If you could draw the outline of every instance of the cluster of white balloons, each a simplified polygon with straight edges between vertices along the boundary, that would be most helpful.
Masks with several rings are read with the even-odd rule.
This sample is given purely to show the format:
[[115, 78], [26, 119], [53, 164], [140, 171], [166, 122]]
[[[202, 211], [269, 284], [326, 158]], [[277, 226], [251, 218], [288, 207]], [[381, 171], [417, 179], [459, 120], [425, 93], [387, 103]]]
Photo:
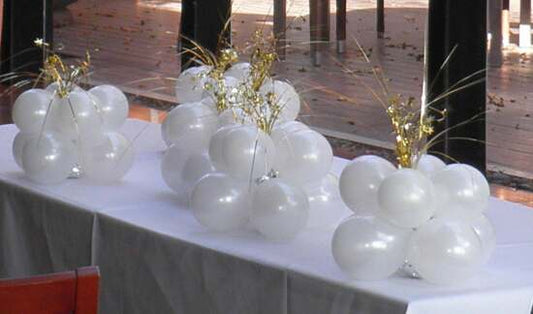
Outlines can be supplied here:
[[338, 225], [332, 240], [332, 254], [339, 267], [356, 279], [367, 280], [385, 279], [403, 267], [413, 271], [417, 276], [436, 284], [453, 284], [469, 278], [488, 260], [495, 246], [495, 235], [492, 225], [484, 213], [488, 205], [489, 193], [489, 186], [485, 178], [477, 169], [465, 164], [456, 164], [446, 165], [439, 159], [430, 155], [423, 155], [413, 169], [397, 169], [388, 161], [380, 157], [368, 155], [356, 158], [347, 165], [341, 175], [339, 184], [341, 196], [346, 205], [356, 213]]
[[[267, 80], [261, 89], [262, 93], [274, 93], [276, 99], [284, 104], [281, 113], [282, 118], [268, 135], [262, 131], [237, 107], [220, 113], [216, 110], [211, 94], [205, 92], [203, 86], [209, 78], [210, 67], [202, 66], [185, 70], [177, 80], [176, 92], [181, 104], [169, 113], [162, 126], [162, 136], [169, 147], [163, 159], [161, 167], [163, 177], [167, 185], [182, 197], [187, 199], [196, 219], [210, 230], [224, 232], [241, 228], [249, 225], [267, 238], [276, 241], [290, 240], [307, 224], [310, 204], [326, 203], [332, 200], [339, 186], [328, 175], [333, 157], [331, 146], [325, 138], [302, 123], [295, 121], [300, 108], [299, 96], [292, 86], [286, 82]], [[250, 63], [237, 63], [226, 71], [225, 80], [229, 98], [233, 97], [230, 84], [245, 84], [250, 70]]]
[[20, 131], [16, 136], [13, 143], [13, 155], [16, 162], [31, 180], [40, 183], [49, 184], [58, 183], [71, 176], [85, 175], [94, 180], [105, 183], [120, 179], [131, 167], [134, 157], [133, 149], [129, 140], [118, 132], [128, 116], [129, 105], [126, 96], [116, 87], [109, 85], [100, 85], [86, 91], [76, 86], [64, 97], [59, 96], [57, 83], [52, 83], [45, 89], [30, 89], [21, 94], [15, 102], [12, 113], [13, 121]]

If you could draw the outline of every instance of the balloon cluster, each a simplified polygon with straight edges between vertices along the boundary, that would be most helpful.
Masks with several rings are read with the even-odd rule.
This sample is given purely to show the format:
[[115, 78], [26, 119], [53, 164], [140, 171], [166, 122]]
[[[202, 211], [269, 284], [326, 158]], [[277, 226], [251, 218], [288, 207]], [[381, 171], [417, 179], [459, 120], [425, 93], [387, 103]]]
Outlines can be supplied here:
[[315, 204], [317, 199], [325, 198], [325, 202], [333, 196], [331, 180], [328, 176], [333, 157], [331, 147], [325, 138], [302, 123], [294, 120], [297, 116], [300, 108], [299, 95], [289, 83], [271, 79], [267, 72], [273, 59], [271, 53], [258, 48], [249, 62], [231, 64], [219, 61], [233, 59], [227, 56], [233, 51], [222, 50], [217, 62], [188, 69], [178, 77], [176, 88], [178, 99], [187, 102], [179, 105], [169, 113], [162, 126], [162, 136], [169, 147], [162, 162], [162, 175], [168, 186], [188, 200], [197, 221], [211, 230], [224, 232], [241, 228], [248, 224], [268, 239], [282, 241], [291, 239], [306, 225], [309, 214], [310, 201]]
[[118, 132], [128, 115], [128, 102], [126, 96], [116, 87], [109, 85], [100, 85], [86, 91], [77, 86], [80, 76], [86, 73], [88, 66], [88, 59], [77, 66], [66, 66], [55, 53], [47, 59], [42, 73], [54, 82], [43, 89], [31, 89], [24, 92], [16, 99], [12, 113], [13, 121], [20, 131], [16, 136], [13, 143], [13, 155], [16, 162], [33, 182], [49, 184], [58, 183], [69, 177], [76, 177], [83, 175], [100, 182], [110, 182], [121, 178], [132, 166], [134, 154], [130, 141]]
[[369, 155], [356, 158], [345, 167], [340, 177], [339, 186], [343, 202], [356, 213], [341, 223], [335, 231], [332, 241], [332, 254], [339, 267], [356, 279], [367, 280], [384, 279], [401, 269], [435, 284], [453, 284], [470, 277], [488, 260], [495, 246], [495, 235], [492, 225], [484, 214], [490, 194], [489, 186], [483, 174], [473, 167], [463, 164], [447, 165], [437, 157], [420, 153], [417, 147], [423, 138], [425, 130], [431, 131], [430, 125], [410, 110], [394, 101], [388, 111], [396, 132], [398, 168], [383, 158]]

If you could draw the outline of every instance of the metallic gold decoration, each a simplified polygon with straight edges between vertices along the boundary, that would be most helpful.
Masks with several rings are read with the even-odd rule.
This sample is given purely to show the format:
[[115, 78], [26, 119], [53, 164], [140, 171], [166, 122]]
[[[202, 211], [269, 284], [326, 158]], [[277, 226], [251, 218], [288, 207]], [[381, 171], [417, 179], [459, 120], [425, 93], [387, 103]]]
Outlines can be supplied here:
[[258, 128], [268, 134], [270, 134], [281, 113], [282, 107], [277, 101], [276, 96], [272, 91], [265, 94], [259, 92], [266, 80], [271, 80], [271, 69], [273, 64], [278, 58], [275, 48], [275, 40], [273, 34], [265, 38], [261, 30], [256, 30], [253, 35], [252, 40], [252, 54], [250, 60], [251, 67], [249, 76], [246, 81], [246, 83], [239, 86], [239, 91], [242, 101], [238, 106], [244, 113], [248, 117], [256, 124]]
[[[420, 156], [426, 150], [424, 149], [427, 137], [433, 134], [434, 130], [433, 125], [436, 120], [434, 116], [421, 113], [420, 105], [417, 105], [414, 98], [410, 97], [404, 100], [401, 95], [395, 95], [388, 100], [389, 107], [385, 110], [391, 122], [395, 138], [395, 151], [399, 166], [403, 168], [412, 168]], [[445, 111], [439, 113], [444, 117]]]
[[232, 110], [236, 120], [240, 122], [249, 119], [260, 129], [269, 134], [277, 121], [282, 109], [282, 105], [278, 104], [274, 92], [261, 93], [260, 89], [266, 81], [271, 79], [271, 69], [273, 64], [278, 58], [275, 49], [275, 39], [273, 35], [265, 37], [261, 30], [256, 30], [253, 35], [250, 46], [246, 48], [252, 51], [250, 59], [250, 75], [236, 88], [229, 90], [224, 79], [224, 73], [231, 65], [237, 61], [239, 55], [236, 49], [232, 48], [221, 49], [216, 56], [192, 40], [193, 48], [184, 52], [194, 55], [197, 63], [212, 66], [211, 72], [203, 75], [209, 78], [204, 86], [205, 90], [212, 92], [218, 113], [221, 113], [226, 110]]
[[60, 98], [65, 98], [80, 81], [84, 76], [88, 74], [90, 65], [90, 55], [88, 51], [86, 52], [85, 59], [80, 61], [78, 65], [66, 65], [60, 56], [54, 53], [50, 52], [48, 43], [44, 43], [42, 39], [37, 39], [33, 42], [36, 46], [41, 48], [45, 53], [45, 58], [43, 68], [41, 71], [41, 76], [47, 84], [56, 82], [58, 86], [56, 93]]

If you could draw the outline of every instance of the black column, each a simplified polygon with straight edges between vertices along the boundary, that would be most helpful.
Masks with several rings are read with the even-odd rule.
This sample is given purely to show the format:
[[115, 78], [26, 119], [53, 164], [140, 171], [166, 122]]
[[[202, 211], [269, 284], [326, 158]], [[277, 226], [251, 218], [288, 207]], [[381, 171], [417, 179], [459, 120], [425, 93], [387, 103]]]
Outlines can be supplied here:
[[[428, 100], [431, 101], [450, 88], [458, 81], [478, 71], [486, 68], [486, 44], [487, 24], [486, 15], [487, 11], [486, 0], [471, 0], [467, 1], [445, 0], [430, 0], [429, 4], [428, 29], [428, 90]], [[469, 164], [484, 172], [486, 168], [485, 122], [486, 84], [482, 82], [454, 94], [435, 105], [436, 108], [444, 108], [449, 112], [442, 129], [449, 129], [443, 138], [443, 143], [432, 148], [460, 162]], [[435, 80], [439, 67], [454, 48], [457, 47], [452, 58], [432, 87], [431, 82]], [[484, 77], [484, 73], [475, 78]], [[469, 138], [470, 140], [457, 139], [459, 138]], [[476, 121], [465, 122], [472, 119]]]
[[2, 35], [1, 56], [2, 63], [1, 72], [4, 73], [15, 71], [19, 72], [23, 71], [38, 72], [42, 65], [42, 52], [40, 48], [35, 47], [34, 40], [40, 38], [51, 44], [53, 40], [53, 36], [52, 9], [51, 0], [4, 0], [4, 5]]
[[377, 20], [376, 18], [377, 34], [378, 38], [382, 38], [384, 37], [385, 25], [384, 1], [385, 0], [377, 0]]
[[[231, 15], [231, 0], [184, 0], [182, 3], [182, 11], [180, 33], [184, 36], [194, 41], [203, 47], [215, 53], [219, 48], [220, 34], [225, 42], [231, 43], [231, 27], [224, 28]], [[191, 65], [190, 60], [192, 56], [187, 54], [182, 54], [182, 71]], [[181, 44], [182, 48], [191, 46], [184, 38]]]

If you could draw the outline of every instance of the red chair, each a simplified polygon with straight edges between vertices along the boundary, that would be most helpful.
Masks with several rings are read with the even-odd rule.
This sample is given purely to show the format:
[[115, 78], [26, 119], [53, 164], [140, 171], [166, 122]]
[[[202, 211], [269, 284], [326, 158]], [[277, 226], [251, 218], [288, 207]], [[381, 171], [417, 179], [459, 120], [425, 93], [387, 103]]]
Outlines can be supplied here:
[[96, 314], [98, 310], [98, 296], [99, 274], [98, 267], [83, 267], [73, 271], [65, 272], [19, 279], [0, 279], [0, 313], [5, 314], [47, 314], [51, 313], [58, 314]]

